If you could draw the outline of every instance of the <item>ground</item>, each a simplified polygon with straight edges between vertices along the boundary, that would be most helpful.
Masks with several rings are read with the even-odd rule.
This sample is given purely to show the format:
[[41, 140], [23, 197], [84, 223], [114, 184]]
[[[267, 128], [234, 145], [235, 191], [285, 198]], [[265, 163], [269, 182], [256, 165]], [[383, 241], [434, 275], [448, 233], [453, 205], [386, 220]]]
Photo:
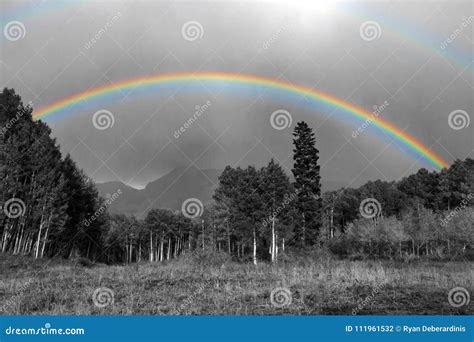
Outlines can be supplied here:
[[[287, 264], [271, 265], [267, 263], [257, 265], [228, 262], [209, 265], [181, 260], [165, 263], [143, 263], [121, 266], [93, 265], [83, 266], [76, 262], [60, 260], [38, 260], [28, 257], [0, 255], [0, 314], [83, 315], [180, 315], [228, 314], [233, 315], [289, 314], [294, 315], [357, 315], [378, 314], [409, 315], [420, 314], [461, 315], [474, 314], [474, 299], [468, 304], [458, 308], [451, 306], [448, 301], [448, 292], [455, 287], [464, 287], [472, 294], [474, 278], [473, 262], [446, 262], [418, 261], [407, 263], [388, 261], [356, 261], [325, 259]], [[272, 304], [271, 293], [278, 288], [288, 289], [280, 297], [276, 293]]]

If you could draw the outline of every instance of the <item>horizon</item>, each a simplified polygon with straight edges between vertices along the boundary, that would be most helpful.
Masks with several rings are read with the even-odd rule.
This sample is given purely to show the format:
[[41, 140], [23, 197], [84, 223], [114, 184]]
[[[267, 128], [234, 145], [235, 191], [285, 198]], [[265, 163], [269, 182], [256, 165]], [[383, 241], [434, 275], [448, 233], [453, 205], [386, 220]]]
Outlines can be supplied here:
[[[3, 37], [1, 57], [2, 86], [13, 87], [26, 102], [33, 102], [34, 116], [56, 111], [42, 118], [51, 128], [64, 154], [68, 153], [97, 184], [117, 180], [139, 190], [177, 167], [194, 165], [200, 169], [222, 169], [227, 165], [264, 165], [262, 161], [274, 158], [291, 174], [291, 131], [296, 122], [305, 121], [315, 130], [316, 144], [320, 151], [322, 178], [356, 187], [370, 180], [398, 180], [421, 169], [436, 170], [445, 162], [472, 157], [474, 142], [471, 119], [473, 81], [470, 30], [466, 29], [473, 21], [468, 2], [430, 3], [423, 2], [379, 3], [284, 3], [227, 2], [219, 3], [150, 2], [135, 4], [127, 1], [66, 3], [36, 3], [31, 6], [7, 1], [1, 3], [3, 21], [12, 20], [11, 33], [17, 28], [20, 36]], [[193, 76], [206, 71], [221, 77], [219, 82], [202, 79], [192, 82]], [[170, 74], [185, 75], [180, 80], [166, 83], [151, 80]], [[264, 83], [233, 84], [233, 78], [264, 78]], [[266, 85], [286, 83], [284, 92]], [[270, 120], [277, 117], [284, 126]], [[443, 20], [433, 20], [440, 13]]]

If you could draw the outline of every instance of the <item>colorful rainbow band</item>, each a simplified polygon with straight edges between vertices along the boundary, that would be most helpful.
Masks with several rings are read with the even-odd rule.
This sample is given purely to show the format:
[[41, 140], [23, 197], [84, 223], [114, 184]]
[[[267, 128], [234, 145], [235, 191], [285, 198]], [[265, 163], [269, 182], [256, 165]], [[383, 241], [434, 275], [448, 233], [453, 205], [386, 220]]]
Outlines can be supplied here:
[[258, 85], [285, 92], [292, 94], [300, 94], [315, 100], [343, 110], [357, 118], [363, 121], [370, 120], [374, 126], [391, 136], [437, 168], [443, 168], [449, 166], [446, 161], [416, 139], [386, 120], [358, 106], [320, 91], [315, 90], [309, 87], [301, 86], [278, 80], [253, 75], [216, 72], [199, 72], [197, 73], [171, 73], [125, 80], [112, 84], [96, 87], [81, 93], [76, 94], [53, 103], [33, 113], [33, 119], [40, 119], [80, 102], [122, 90], [150, 85], [174, 83], [186, 81], [186, 82], [219, 81], [243, 84], [246, 85]]

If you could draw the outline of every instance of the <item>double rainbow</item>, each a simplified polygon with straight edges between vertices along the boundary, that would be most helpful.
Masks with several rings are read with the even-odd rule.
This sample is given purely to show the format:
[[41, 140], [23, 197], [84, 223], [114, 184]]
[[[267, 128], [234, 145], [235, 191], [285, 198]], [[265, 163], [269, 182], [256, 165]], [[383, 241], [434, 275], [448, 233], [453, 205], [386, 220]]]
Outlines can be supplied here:
[[171, 73], [124, 80], [116, 83], [101, 86], [64, 98], [38, 110], [33, 113], [33, 119], [40, 119], [52, 114], [59, 112], [80, 102], [88, 100], [123, 90], [154, 85], [168, 85], [172, 86], [179, 83], [191, 84], [201, 82], [208, 82], [212, 83], [221, 82], [246, 86], [255, 85], [282, 92], [291, 95], [303, 95], [311, 99], [339, 109], [362, 121], [370, 120], [375, 127], [392, 137], [417, 155], [437, 168], [443, 168], [449, 166], [446, 161], [415, 138], [386, 120], [361, 107], [323, 92], [311, 88], [273, 79], [247, 74], [239, 74], [224, 72], [199, 72], [197, 73]]

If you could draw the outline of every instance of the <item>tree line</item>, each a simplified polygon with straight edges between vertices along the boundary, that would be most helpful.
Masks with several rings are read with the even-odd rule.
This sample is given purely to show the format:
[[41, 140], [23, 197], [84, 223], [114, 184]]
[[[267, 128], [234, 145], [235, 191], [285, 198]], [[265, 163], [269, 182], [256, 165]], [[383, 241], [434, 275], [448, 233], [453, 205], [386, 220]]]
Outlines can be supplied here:
[[278, 163], [272, 160], [264, 167], [226, 167], [221, 175], [211, 203], [197, 209], [196, 215], [165, 209], [152, 209], [143, 217], [108, 214], [106, 209], [114, 198], [100, 198], [93, 182], [76, 165], [68, 154], [63, 158], [47, 124], [32, 119], [32, 106], [23, 104], [20, 97], [11, 89], [4, 89], [0, 96], [0, 175], [1, 179], [0, 246], [2, 253], [31, 255], [37, 258], [59, 256], [66, 258], [82, 257], [107, 263], [161, 262], [185, 255], [220, 252], [236, 260], [257, 263], [260, 259], [276, 263], [282, 256], [324, 249], [341, 257], [413, 258], [426, 255], [441, 258], [463, 256], [472, 248], [474, 236], [473, 222], [474, 160], [455, 161], [450, 167], [437, 172], [424, 169], [397, 182], [374, 181], [357, 188], [348, 188], [322, 193], [318, 151], [313, 131], [304, 121], [296, 124], [293, 134], [294, 166], [290, 177]]

